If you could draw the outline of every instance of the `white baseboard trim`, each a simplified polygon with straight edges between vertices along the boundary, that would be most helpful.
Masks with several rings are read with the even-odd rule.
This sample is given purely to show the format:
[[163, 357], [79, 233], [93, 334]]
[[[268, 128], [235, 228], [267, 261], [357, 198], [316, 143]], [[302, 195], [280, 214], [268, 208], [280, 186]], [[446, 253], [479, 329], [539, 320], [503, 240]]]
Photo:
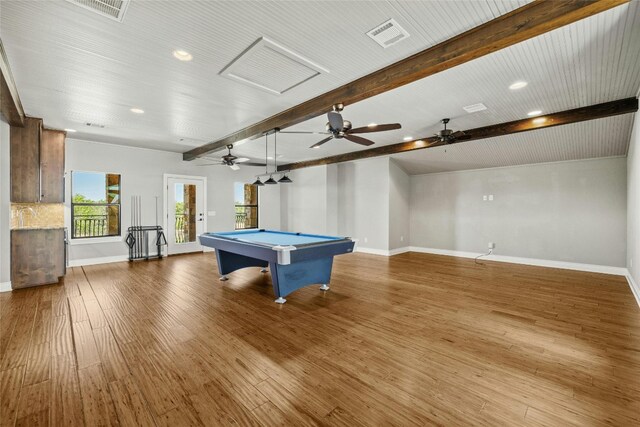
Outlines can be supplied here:
[[101, 264], [112, 263], [117, 262], [128, 261], [128, 255], [120, 255], [118, 256], [114, 256], [94, 258], [71, 260], [69, 262], [69, 267], [75, 267]]
[[355, 251], [358, 252], [377, 255], [388, 256], [389, 256], [389, 251], [380, 249], [371, 248], [367, 248], [359, 246], [357, 246]]
[[0, 283], [0, 292], [7, 292], [12, 291], [11, 283], [9, 280], [8, 282], [4, 282]]
[[388, 250], [389, 256], [397, 255], [403, 253], [410, 252], [410, 247], [403, 247], [399, 248], [393, 249], [389, 251]]
[[385, 256], [391, 256], [411, 251], [409, 247], [398, 248], [390, 250], [377, 249], [373, 248], [368, 248], [357, 246], [356, 248], [356, 252]]
[[[498, 255], [491, 255], [481, 258], [484, 260], [511, 263], [528, 265], [555, 268], [592, 272], [616, 275], [627, 276], [627, 269], [623, 267], [618, 267], [588, 264], [559, 261], [508, 256]], [[474, 258], [482, 254], [478, 253], [441, 249], [416, 247], [411, 246], [409, 251], [469, 258]]]
[[639, 307], [640, 305], [640, 288], [639, 284], [635, 282], [630, 272], [626, 275], [627, 282], [628, 280], [629, 285], [638, 305]]

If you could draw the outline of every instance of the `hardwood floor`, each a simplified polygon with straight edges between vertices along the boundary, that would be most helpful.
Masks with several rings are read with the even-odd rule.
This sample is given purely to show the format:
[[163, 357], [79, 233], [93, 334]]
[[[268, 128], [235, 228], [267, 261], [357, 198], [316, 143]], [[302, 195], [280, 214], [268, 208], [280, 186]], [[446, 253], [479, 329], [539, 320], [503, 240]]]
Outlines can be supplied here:
[[640, 311], [623, 277], [499, 263], [474, 264], [473, 260], [413, 253], [387, 257], [359, 254], [336, 257], [331, 291], [323, 293], [313, 285], [291, 294], [284, 305], [274, 304], [269, 278], [254, 267], [231, 274], [228, 282], [219, 282], [212, 252], [147, 262], [109, 264], [71, 269], [62, 284], [0, 294], [0, 425], [346, 425], [582, 425], [640, 425]]

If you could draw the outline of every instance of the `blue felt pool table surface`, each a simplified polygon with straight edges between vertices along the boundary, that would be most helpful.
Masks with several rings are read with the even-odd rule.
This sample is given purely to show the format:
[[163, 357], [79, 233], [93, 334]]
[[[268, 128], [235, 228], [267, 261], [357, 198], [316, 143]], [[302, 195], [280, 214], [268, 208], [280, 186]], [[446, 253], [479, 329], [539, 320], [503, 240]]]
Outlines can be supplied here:
[[318, 235], [267, 230], [240, 230], [242, 231], [210, 233], [212, 235], [253, 243], [277, 246], [291, 246], [312, 244], [316, 243], [329, 242], [343, 239], [342, 237], [338, 237]]

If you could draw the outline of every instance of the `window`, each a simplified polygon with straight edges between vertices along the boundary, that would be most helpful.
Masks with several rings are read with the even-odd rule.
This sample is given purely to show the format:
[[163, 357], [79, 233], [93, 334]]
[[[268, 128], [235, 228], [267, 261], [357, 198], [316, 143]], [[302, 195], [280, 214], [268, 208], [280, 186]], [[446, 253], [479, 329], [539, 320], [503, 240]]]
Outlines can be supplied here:
[[258, 228], [258, 186], [250, 184], [239, 183], [235, 183], [234, 189], [235, 207], [235, 230]]
[[120, 228], [121, 200], [121, 175], [95, 172], [72, 171], [72, 197], [71, 212], [72, 238], [86, 238], [112, 236], [117, 236], [121, 234]]

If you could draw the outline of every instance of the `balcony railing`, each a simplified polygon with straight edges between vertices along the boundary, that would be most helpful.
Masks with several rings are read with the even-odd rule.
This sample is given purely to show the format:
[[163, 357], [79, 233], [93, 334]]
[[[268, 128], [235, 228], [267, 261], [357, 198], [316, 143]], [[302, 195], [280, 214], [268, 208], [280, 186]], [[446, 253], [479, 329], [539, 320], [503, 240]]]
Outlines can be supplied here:
[[235, 230], [258, 228], [258, 207], [249, 205], [236, 205], [235, 208], [236, 212], [235, 221]]
[[109, 234], [108, 229], [108, 221], [106, 215], [74, 215], [73, 234], [74, 238], [107, 236]]
[[176, 243], [184, 243], [189, 242], [189, 223], [187, 214], [176, 214], [175, 219], [175, 235]]

